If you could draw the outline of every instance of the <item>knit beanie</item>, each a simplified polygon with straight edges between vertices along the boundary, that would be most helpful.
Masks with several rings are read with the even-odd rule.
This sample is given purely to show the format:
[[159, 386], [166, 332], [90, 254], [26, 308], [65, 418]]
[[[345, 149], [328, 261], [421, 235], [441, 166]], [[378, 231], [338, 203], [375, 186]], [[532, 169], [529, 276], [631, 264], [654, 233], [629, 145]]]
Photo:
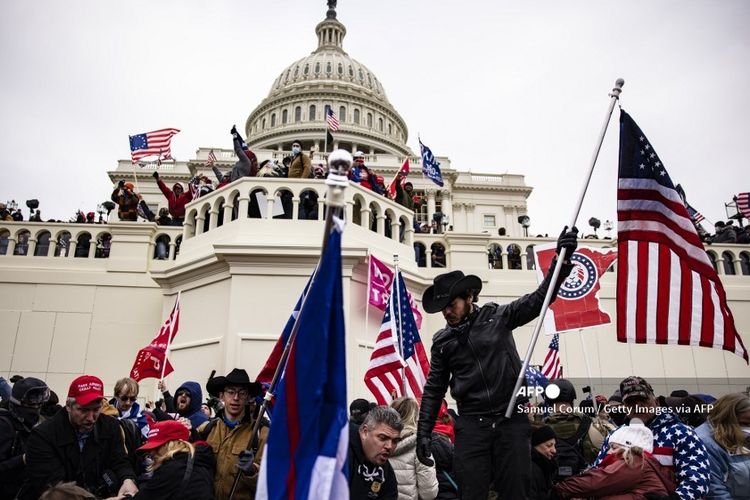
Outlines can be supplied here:
[[631, 419], [629, 425], [622, 426], [613, 432], [609, 437], [609, 442], [625, 447], [637, 446], [650, 453], [653, 452], [653, 446], [654, 436], [651, 430], [639, 419]]
[[531, 439], [531, 445], [536, 446], [547, 441], [557, 438], [553, 429], [550, 426], [546, 425], [539, 428], [532, 432]]

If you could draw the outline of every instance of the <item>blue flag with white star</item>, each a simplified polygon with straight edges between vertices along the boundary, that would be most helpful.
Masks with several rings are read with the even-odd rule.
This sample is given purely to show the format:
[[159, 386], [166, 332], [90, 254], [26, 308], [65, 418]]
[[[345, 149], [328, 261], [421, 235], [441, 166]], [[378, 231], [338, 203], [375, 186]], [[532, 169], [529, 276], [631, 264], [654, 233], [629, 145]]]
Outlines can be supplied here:
[[419, 140], [422, 162], [422, 169], [423, 175], [427, 177], [441, 188], [444, 184], [440, 169], [440, 163], [435, 158], [432, 151]]

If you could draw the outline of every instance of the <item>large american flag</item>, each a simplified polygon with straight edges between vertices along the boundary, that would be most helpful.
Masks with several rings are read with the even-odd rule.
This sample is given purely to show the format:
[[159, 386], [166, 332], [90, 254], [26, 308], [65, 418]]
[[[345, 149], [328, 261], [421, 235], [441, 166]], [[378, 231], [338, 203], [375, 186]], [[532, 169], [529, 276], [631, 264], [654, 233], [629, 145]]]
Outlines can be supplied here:
[[[429, 370], [429, 362], [409, 303], [407, 290], [401, 273], [397, 270], [391, 288], [391, 293], [368, 369], [364, 377], [365, 384], [370, 389], [379, 405], [388, 405], [395, 397], [408, 396], [420, 401]], [[399, 329], [403, 339], [403, 357], [400, 352]]]
[[617, 275], [617, 338], [621, 342], [692, 345], [724, 349], [742, 356], [747, 362], [748, 356], [727, 304], [725, 290], [704, 249], [686, 208], [663, 164], [646, 137], [630, 116], [623, 111], [620, 120], [621, 124], [618, 192], [618, 241], [619, 267]]
[[542, 367], [542, 374], [550, 381], [561, 377], [562, 373], [562, 367], [560, 362], [559, 349], [559, 334], [555, 333], [549, 345], [547, 354]]
[[736, 200], [737, 208], [744, 218], [750, 219], [750, 192], [745, 192], [737, 195]]
[[340, 125], [339, 121], [336, 117], [332, 109], [329, 107], [326, 114], [326, 121], [330, 130], [330, 131], [334, 132], [338, 130]]
[[216, 163], [217, 159], [213, 149], [211, 149], [208, 154], [207, 159], [207, 165], [213, 165]]
[[171, 138], [181, 130], [173, 128], [166, 128], [158, 130], [135, 135], [129, 137], [131, 156], [134, 163], [145, 157], [157, 155], [159, 159], [164, 158], [171, 158]]

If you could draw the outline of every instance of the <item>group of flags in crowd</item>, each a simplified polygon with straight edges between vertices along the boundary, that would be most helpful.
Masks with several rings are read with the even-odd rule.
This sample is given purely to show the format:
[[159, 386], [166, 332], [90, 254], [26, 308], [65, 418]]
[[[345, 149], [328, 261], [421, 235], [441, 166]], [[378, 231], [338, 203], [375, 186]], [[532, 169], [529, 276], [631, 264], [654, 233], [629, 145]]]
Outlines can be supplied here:
[[[580, 246], [570, 259], [575, 266], [543, 320], [551, 341], [541, 368], [530, 367], [526, 373], [528, 383], [541, 385], [562, 375], [559, 333], [611, 323], [611, 316], [600, 308], [598, 299], [599, 279], [619, 257], [617, 280], [617, 338], [618, 342], [693, 345], [723, 349], [749, 359], [727, 304], [725, 291], [703, 248], [692, 222], [694, 218], [649, 141], [627, 113], [621, 112], [618, 192], [618, 249], [602, 249]], [[330, 234], [319, 264], [305, 287], [257, 380], [269, 387], [282, 360], [282, 354], [296, 324], [299, 333], [293, 341], [275, 391], [273, 420], [262, 461], [258, 487], [258, 498], [348, 498], [346, 460], [348, 444], [345, 339], [341, 263], [341, 225], [337, 225]], [[420, 400], [430, 364], [419, 333], [422, 317], [398, 267], [395, 271], [373, 256], [369, 257], [367, 302], [385, 312], [363, 381], [379, 404], [389, 404], [395, 397], [408, 396]], [[149, 377], [163, 377], [173, 371], [166, 354], [179, 328], [180, 295], [155, 339], [139, 352], [130, 375], [137, 380]], [[555, 255], [554, 245], [535, 247], [536, 271], [541, 282]], [[420, 143], [424, 164], [436, 166], [432, 153]], [[750, 213], [747, 194], [737, 200]]]

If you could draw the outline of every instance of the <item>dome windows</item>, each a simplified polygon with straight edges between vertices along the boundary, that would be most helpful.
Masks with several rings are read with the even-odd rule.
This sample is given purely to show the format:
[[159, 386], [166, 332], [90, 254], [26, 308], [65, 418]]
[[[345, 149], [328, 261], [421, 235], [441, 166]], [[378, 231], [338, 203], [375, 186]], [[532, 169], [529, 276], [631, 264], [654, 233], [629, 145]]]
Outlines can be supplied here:
[[294, 115], [294, 119], [295, 123], [298, 122], [300, 122], [302, 118], [302, 114], [301, 116], [302, 111], [300, 106], [296, 106], [298, 107], [295, 107]]
[[266, 120], [264, 117], [262, 120], [262, 129], [265, 130], [266, 128]]
[[320, 73], [321, 69], [320, 62], [316, 62], [314, 70], [315, 75], [318, 76]]
[[350, 65], [348, 65], [348, 69], [349, 77], [352, 78], [354, 77], [354, 71], [352, 66]]
[[309, 64], [306, 64], [303, 71], [303, 75], [306, 77], [308, 76], [309, 72]]
[[293, 73], [294, 79], [297, 79], [299, 75], [299, 67], [297, 66], [295, 66], [294, 71], [294, 75]]
[[378, 130], [381, 132], [383, 132], [384, 128], [384, 123], [383, 118], [378, 118]]
[[314, 105], [310, 105], [309, 109], [308, 118], [309, 121], [315, 121], [316, 119], [316, 106]]
[[361, 68], [358, 71], [358, 77], [361, 83], [362, 82], [364, 81], [364, 74]]
[[353, 123], [359, 125], [360, 123], [360, 110], [358, 109], [354, 109], [353, 114]]
[[330, 77], [332, 73], [332, 63], [330, 62], [329, 61], [326, 65], [326, 75]]
[[367, 126], [368, 128], [372, 128], [373, 126], [373, 117], [372, 113], [367, 112]]
[[272, 113], [271, 115], [270, 122], [270, 126], [273, 127], [276, 125], [276, 113]]
[[287, 111], [286, 109], [282, 111], [282, 125], [286, 124], [288, 121], [288, 109]]
[[392, 135], [392, 126], [389, 122], [388, 127], [388, 135]]
[[339, 111], [339, 119], [341, 123], [347, 122], [346, 121], [346, 107], [344, 106], [340, 106]]
[[337, 71], [339, 76], [343, 76], [344, 73], [343, 64], [339, 63], [338, 66]]

